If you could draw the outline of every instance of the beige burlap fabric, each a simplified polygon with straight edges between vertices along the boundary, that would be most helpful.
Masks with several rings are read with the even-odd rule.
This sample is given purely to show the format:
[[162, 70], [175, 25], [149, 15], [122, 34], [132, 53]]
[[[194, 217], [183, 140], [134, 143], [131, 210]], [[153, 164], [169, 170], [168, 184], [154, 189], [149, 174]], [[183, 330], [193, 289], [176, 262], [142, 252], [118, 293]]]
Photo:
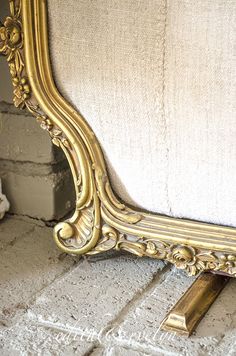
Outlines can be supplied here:
[[50, 40], [51, 55], [56, 82], [63, 95], [82, 113], [97, 135], [105, 154], [114, 189], [123, 200], [136, 206], [152, 211], [178, 217], [192, 218], [198, 220], [236, 226], [236, 24], [236, 0], [66, 0], [48, 0], [49, 8]]

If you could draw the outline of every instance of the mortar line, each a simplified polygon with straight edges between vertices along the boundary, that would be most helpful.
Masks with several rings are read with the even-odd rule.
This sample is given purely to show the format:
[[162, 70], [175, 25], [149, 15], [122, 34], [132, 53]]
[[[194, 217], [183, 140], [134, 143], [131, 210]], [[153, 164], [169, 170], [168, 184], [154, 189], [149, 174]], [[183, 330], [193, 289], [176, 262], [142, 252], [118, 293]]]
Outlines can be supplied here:
[[1, 100], [0, 103], [0, 115], [1, 113], [5, 114], [9, 114], [18, 116], [22, 115], [21, 116], [33, 117], [33, 116], [28, 110], [24, 109], [19, 110], [19, 108], [16, 108], [14, 104], [12, 103], [7, 102], [3, 100]]
[[20, 240], [25, 237], [29, 234], [33, 233], [35, 231], [36, 227], [34, 224], [30, 229], [24, 232], [18, 236], [15, 236], [12, 241], [11, 241], [4, 246], [2, 248], [0, 245], [0, 252], [4, 254], [5, 251], [9, 249], [7, 248], [13, 247], [18, 240]]
[[[43, 228], [50, 228], [52, 229], [58, 222], [58, 220], [53, 220], [55, 219], [50, 220], [46, 220], [34, 217], [31, 216], [26, 214], [22, 214], [10, 213], [9, 212], [5, 215], [8, 217], [13, 217], [21, 221], [26, 221], [27, 223], [34, 224], [38, 227]], [[59, 220], [68, 218], [66, 217], [70, 215], [73, 210], [73, 207], [72, 210], [67, 213], [66, 214], [66, 215], [61, 217]], [[40, 222], [45, 225], [38, 225], [37, 222]], [[27, 219], [31, 220], [33, 221], [28, 221]]]
[[50, 166], [59, 164], [67, 160], [64, 158], [58, 161], [45, 162], [38, 162], [27, 160], [22, 160], [20, 161], [15, 159], [1, 158], [1, 162], [5, 163], [6, 161], [7, 163], [9, 162], [13, 163], [26, 164], [41, 166]]

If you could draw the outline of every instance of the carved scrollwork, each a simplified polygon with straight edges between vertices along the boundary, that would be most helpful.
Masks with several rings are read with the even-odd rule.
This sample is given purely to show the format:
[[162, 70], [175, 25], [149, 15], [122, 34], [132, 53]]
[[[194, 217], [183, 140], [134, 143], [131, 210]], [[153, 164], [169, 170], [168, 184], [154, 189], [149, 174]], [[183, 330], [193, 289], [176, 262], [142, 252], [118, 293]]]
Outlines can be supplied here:
[[[0, 53], [6, 56], [12, 78], [15, 107], [26, 108], [35, 116], [41, 127], [49, 133], [53, 143], [64, 151], [70, 166], [73, 176], [76, 196], [75, 211], [71, 218], [56, 225], [54, 232], [54, 238], [58, 246], [65, 252], [76, 254], [95, 254], [112, 250], [124, 250], [139, 256], [146, 256], [167, 261], [184, 270], [191, 276], [205, 270], [221, 271], [231, 275], [236, 275], [236, 229], [178, 219], [137, 211], [126, 206], [114, 194], [110, 184], [103, 156], [98, 142], [93, 132], [82, 117], [60, 96], [55, 87], [51, 73], [46, 34], [46, 2], [38, 0], [29, 0], [16, 1], [10, 0], [10, 10], [11, 14], [0, 27]], [[21, 20], [21, 13], [24, 13], [25, 27]], [[32, 27], [32, 31], [28, 31], [28, 27]], [[32, 73], [28, 78], [27, 72]]]
[[54, 230], [54, 238], [58, 246], [67, 252], [75, 254], [76, 253], [86, 253], [89, 246], [95, 244], [99, 238], [100, 230], [100, 217], [99, 202], [96, 191], [91, 181], [90, 189], [92, 193], [86, 201], [86, 203], [81, 203], [81, 199], [83, 191], [83, 184], [82, 175], [75, 165], [76, 153], [70, 142], [59, 127], [55, 126], [51, 120], [44, 116], [37, 116], [37, 119], [44, 130], [47, 130], [54, 144], [63, 150], [69, 162], [71, 168], [74, 173], [74, 177], [76, 196], [76, 203], [75, 201], [76, 209], [72, 217], [67, 221], [57, 224]]
[[76, 223], [73, 224], [69, 222], [63, 222], [56, 225], [54, 233], [57, 243], [62, 245], [69, 249], [70, 249], [72, 253], [74, 249], [78, 250], [84, 247], [91, 239], [91, 235], [94, 228], [94, 213], [94, 206], [92, 203], [91, 206], [83, 209], [80, 213], [77, 218]]
[[145, 256], [167, 261], [175, 265], [177, 269], [185, 270], [189, 276], [193, 276], [201, 272], [208, 270], [220, 271], [232, 275], [236, 275], [236, 255], [224, 254], [218, 255], [211, 251], [200, 251], [190, 246], [182, 245], [169, 244], [161, 241], [134, 237], [129, 237], [122, 233], [120, 233], [113, 228], [107, 225], [103, 225], [103, 236], [93, 250], [88, 253], [91, 254], [95, 254], [113, 249], [120, 250], [124, 250], [132, 253], [140, 257]]
[[128, 210], [126, 206], [120, 202], [115, 196], [111, 188], [108, 178], [107, 173], [103, 171], [100, 167], [95, 164], [92, 166], [94, 167], [96, 183], [97, 187], [97, 192], [100, 199], [103, 203], [107, 210], [111, 212], [116, 218], [123, 222], [134, 224], [138, 222], [142, 219], [142, 214]]
[[71, 219], [65, 222], [60, 223], [55, 227], [54, 236], [57, 243], [64, 251], [74, 253], [86, 252], [86, 244], [95, 244], [99, 236], [100, 224], [100, 212], [98, 208], [99, 203], [97, 197], [92, 195], [96, 194], [96, 189], [90, 185], [90, 193], [86, 201], [81, 204], [81, 198], [83, 190], [83, 182], [78, 163], [77, 152], [71, 144], [63, 129], [59, 126], [41, 110], [32, 92], [25, 68], [23, 48], [24, 40], [21, 19], [21, 1], [10, 1], [10, 8], [11, 16], [7, 17], [4, 23], [0, 28], [0, 53], [6, 56], [12, 78], [13, 90], [14, 95], [13, 100], [15, 106], [22, 109], [26, 107], [36, 118], [42, 128], [48, 132], [52, 140], [53, 144], [63, 149], [73, 172], [73, 177], [75, 182], [76, 198], [76, 210]]

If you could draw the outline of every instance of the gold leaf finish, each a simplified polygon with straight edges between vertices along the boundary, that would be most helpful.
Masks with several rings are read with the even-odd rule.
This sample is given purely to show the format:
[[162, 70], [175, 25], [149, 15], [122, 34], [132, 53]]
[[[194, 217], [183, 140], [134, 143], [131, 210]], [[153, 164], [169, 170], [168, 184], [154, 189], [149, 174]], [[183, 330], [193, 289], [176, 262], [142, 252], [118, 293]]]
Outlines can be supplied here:
[[206, 270], [220, 271], [232, 275], [236, 275], [236, 229], [229, 227], [220, 226], [194, 221], [173, 218], [145, 212], [136, 211], [119, 200], [114, 193], [110, 184], [102, 151], [93, 132], [84, 119], [58, 92], [54, 83], [51, 70], [48, 45], [47, 16], [46, 1], [36, 0], [11, 1], [10, 6], [11, 14], [0, 27], [0, 53], [6, 56], [12, 78], [15, 107], [21, 108], [26, 107], [35, 116], [41, 127], [49, 133], [53, 143], [63, 150], [67, 158], [73, 175], [76, 197], [75, 210], [71, 218], [57, 224], [54, 230], [54, 238], [58, 246], [65, 252], [75, 254], [96, 254], [111, 250], [124, 250], [139, 256], [147, 256], [153, 258], [165, 260], [186, 271], [190, 276]]
[[11, 10], [11, 16], [7, 17], [3, 24], [0, 28], [0, 53], [6, 56], [9, 67], [13, 85], [14, 89], [13, 92], [14, 96], [13, 101], [16, 107], [24, 108], [25, 102], [30, 96], [30, 87], [27, 78], [22, 75], [24, 67], [24, 63], [22, 58], [22, 54], [21, 50], [23, 46], [23, 38], [22, 25], [20, 19], [20, 12], [21, 8], [20, 3], [16, 1], [14, 5], [11, 0], [10, 12]]

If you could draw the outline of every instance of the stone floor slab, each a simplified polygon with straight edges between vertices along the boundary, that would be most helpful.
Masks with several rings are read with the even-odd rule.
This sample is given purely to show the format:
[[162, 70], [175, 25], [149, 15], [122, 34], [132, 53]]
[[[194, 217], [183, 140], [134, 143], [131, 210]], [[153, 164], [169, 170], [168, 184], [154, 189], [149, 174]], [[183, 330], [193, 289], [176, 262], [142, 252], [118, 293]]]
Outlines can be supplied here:
[[18, 226], [22, 234], [18, 236], [14, 235], [15, 229], [8, 221], [7, 223], [9, 236], [7, 239], [13, 241], [12, 238], [14, 238], [14, 243], [8, 245], [5, 249], [1, 251], [0, 266], [0, 327], [10, 322], [16, 315], [25, 311], [30, 303], [32, 298], [55, 279], [70, 268], [75, 262], [74, 258], [67, 256], [62, 256], [61, 252], [56, 247], [52, 239], [52, 228], [34, 226], [27, 223], [28, 231], [23, 222], [17, 221], [16, 226]]
[[36, 300], [33, 306], [29, 309], [28, 313], [30, 320], [36, 320], [42, 325], [57, 328], [64, 328], [73, 332], [89, 336], [93, 335], [94, 340], [100, 342], [106, 333], [107, 328], [114, 323], [116, 323], [116, 319], [120, 314], [125, 313], [125, 310], [134, 299], [141, 297], [144, 290], [161, 271], [164, 265], [163, 263], [149, 259], [143, 259], [137, 258], [127, 255], [116, 255], [108, 257], [102, 257], [85, 260], [68, 273], [48, 287]]
[[64, 333], [55, 329], [47, 328], [30, 322], [25, 317], [20, 322], [13, 326], [4, 330], [0, 330], [0, 352], [1, 356], [41, 356], [66, 356], [90, 354], [94, 348], [93, 343], [88, 342], [78, 337], [71, 336], [70, 334]]

